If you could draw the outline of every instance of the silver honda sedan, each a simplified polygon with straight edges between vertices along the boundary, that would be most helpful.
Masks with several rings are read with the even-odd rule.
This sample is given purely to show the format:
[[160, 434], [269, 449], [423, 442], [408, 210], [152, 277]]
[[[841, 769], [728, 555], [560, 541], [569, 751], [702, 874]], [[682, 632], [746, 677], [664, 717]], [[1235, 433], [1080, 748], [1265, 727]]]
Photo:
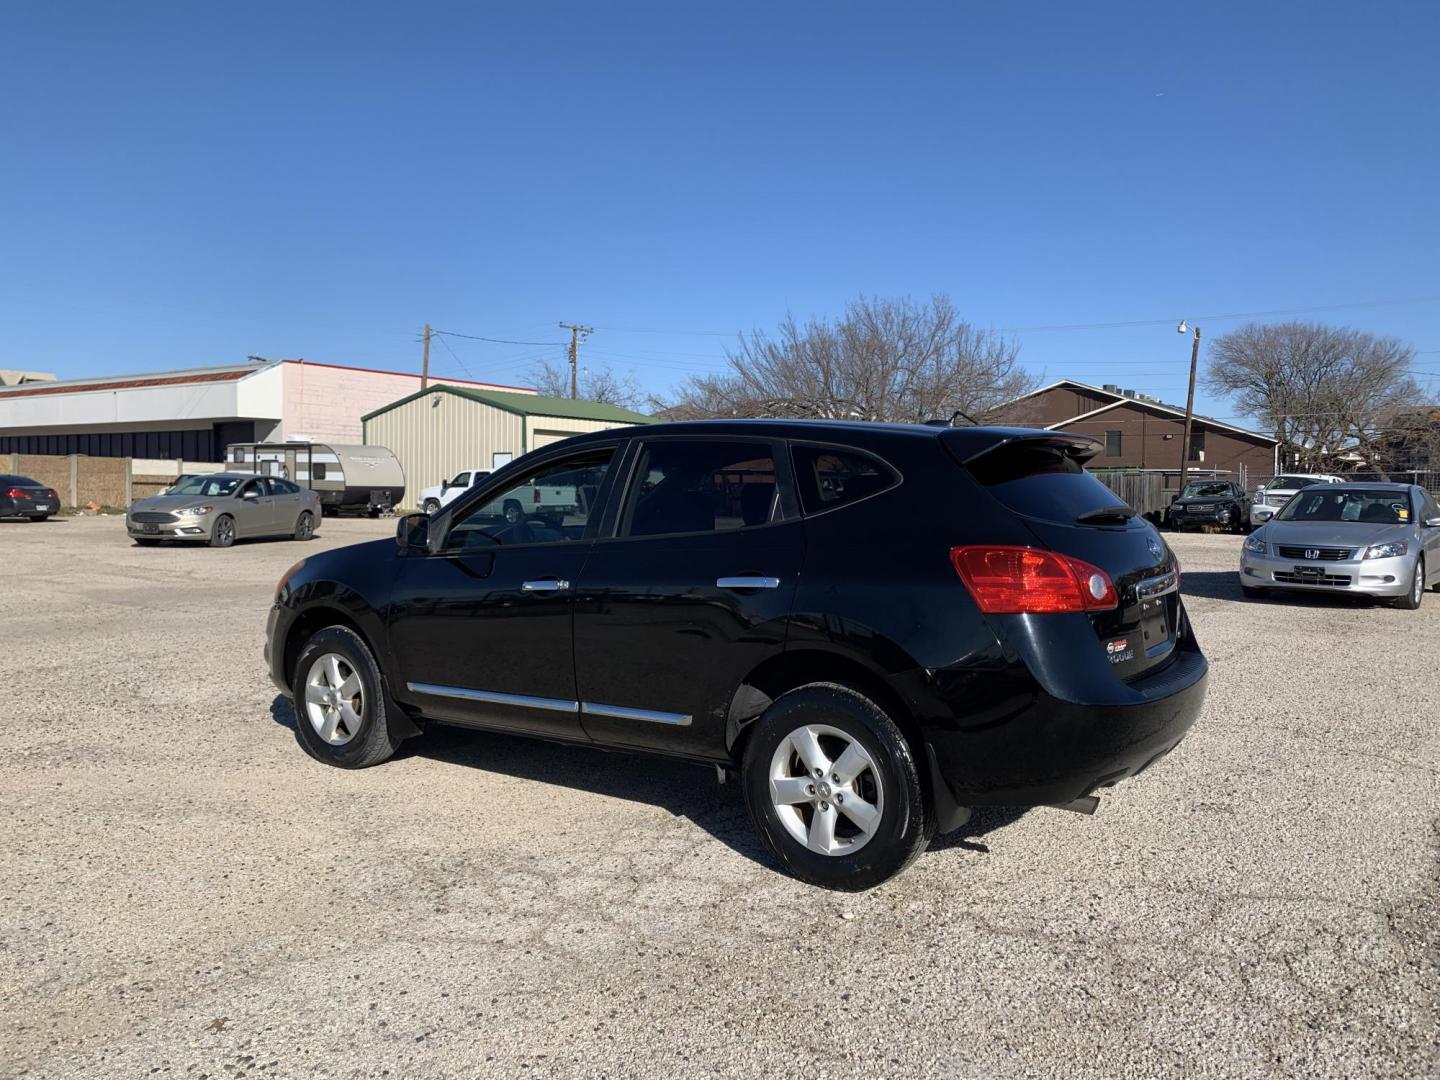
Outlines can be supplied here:
[[1318, 485], [1300, 490], [1268, 523], [1250, 535], [1243, 545], [1239, 570], [1242, 591], [1248, 596], [1259, 596], [1272, 589], [1353, 593], [1389, 598], [1402, 608], [1419, 608], [1426, 587], [1440, 587], [1440, 504], [1420, 486], [1392, 483], [1343, 483]]
[[311, 539], [322, 512], [318, 494], [279, 478], [236, 473], [219, 473], [182, 478], [160, 495], [135, 501], [127, 513], [127, 531], [137, 545], [153, 545], [165, 540], [204, 542], [215, 547], [229, 547], [238, 539], [265, 536], [285, 536], [300, 540]]

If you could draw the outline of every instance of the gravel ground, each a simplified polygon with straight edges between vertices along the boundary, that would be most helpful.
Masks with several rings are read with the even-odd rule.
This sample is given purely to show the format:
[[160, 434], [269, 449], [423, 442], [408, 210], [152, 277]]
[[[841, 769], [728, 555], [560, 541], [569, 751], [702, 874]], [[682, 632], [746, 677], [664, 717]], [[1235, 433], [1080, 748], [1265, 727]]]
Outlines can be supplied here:
[[1189, 609], [1214, 668], [1206, 711], [1183, 747], [1085, 818], [1052, 810], [989, 812], [935, 846], [902, 878], [858, 897], [813, 890], [777, 873], [751, 835], [737, 791], [695, 766], [440, 728], [382, 768], [351, 774], [314, 764], [295, 744], [292, 713], [267, 680], [260, 653], [265, 611], [277, 576], [302, 553], [389, 532], [389, 522], [327, 520], [317, 541], [243, 544], [232, 550], [132, 548], [117, 517], [0, 525], [5, 718], [0, 746], [0, 1075], [101, 1077], [594, 1075], [1031, 1076], [1419, 1076], [1439, 1071], [1437, 868], [1440, 595], [1415, 614], [1348, 600], [1242, 601], [1235, 580], [1236, 538], [1179, 536]]

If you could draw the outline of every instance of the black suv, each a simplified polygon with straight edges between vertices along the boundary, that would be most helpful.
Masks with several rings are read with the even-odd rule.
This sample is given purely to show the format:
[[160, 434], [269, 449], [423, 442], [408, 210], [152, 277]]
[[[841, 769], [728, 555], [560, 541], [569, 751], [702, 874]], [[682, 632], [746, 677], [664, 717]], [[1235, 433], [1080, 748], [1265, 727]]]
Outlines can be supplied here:
[[1236, 482], [1217, 480], [1189, 481], [1168, 508], [1167, 521], [1172, 528], [1183, 532], [1187, 527], [1214, 528], [1237, 532], [1248, 532], [1250, 524], [1249, 500], [1243, 487]]
[[[378, 764], [430, 720], [679, 757], [738, 771], [751, 817], [776, 857], [801, 879], [826, 886], [859, 890], [883, 882], [914, 860], [937, 830], [958, 829], [975, 805], [1094, 807], [1094, 791], [1138, 772], [1178, 745], [1202, 705], [1208, 671], [1178, 594], [1179, 566], [1158, 533], [1081, 467], [1099, 445], [1083, 436], [1035, 430], [770, 420], [663, 424], [579, 436], [515, 460], [437, 515], [404, 517], [395, 537], [310, 556], [283, 577], [269, 618], [267, 656], [275, 683], [296, 702], [298, 740], [315, 759], [345, 768]], [[507, 497], [583, 468], [597, 479], [593, 500], [563, 516], [509, 521], [493, 512]]]

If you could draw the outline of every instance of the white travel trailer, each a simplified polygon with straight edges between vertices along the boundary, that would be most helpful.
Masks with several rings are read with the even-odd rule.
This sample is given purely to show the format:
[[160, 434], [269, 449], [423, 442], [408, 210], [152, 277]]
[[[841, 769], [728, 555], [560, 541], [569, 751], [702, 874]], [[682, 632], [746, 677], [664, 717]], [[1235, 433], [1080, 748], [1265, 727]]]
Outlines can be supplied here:
[[404, 498], [405, 479], [402, 467], [393, 452], [382, 446], [330, 444], [305, 442], [277, 442], [273, 443], [239, 443], [230, 445], [226, 452], [226, 465], [231, 471], [250, 472], [282, 478], [319, 493], [324, 513], [363, 512], [375, 516], [392, 510]]

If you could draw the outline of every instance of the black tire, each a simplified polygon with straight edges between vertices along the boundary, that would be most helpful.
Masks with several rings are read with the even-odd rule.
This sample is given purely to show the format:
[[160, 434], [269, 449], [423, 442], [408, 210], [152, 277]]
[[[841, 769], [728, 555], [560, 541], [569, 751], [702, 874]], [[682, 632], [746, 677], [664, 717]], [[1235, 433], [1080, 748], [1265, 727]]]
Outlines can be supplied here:
[[523, 508], [519, 502], [514, 500], [507, 500], [503, 505], [503, 512], [506, 522], [513, 525], [518, 524], [524, 520], [524, 512]]
[[233, 545], [235, 541], [235, 533], [234, 520], [230, 515], [222, 514], [215, 522], [212, 527], [209, 539], [209, 546], [217, 548], [227, 548]]
[[309, 511], [304, 511], [298, 517], [293, 535], [293, 539], [297, 541], [308, 541], [314, 537], [314, 515]]
[[426, 499], [422, 507], [423, 512], [429, 515], [434, 515], [441, 509], [441, 505], [438, 499], [431, 498]]
[[52, 515], [46, 514], [42, 514], [38, 515], [30, 515], [28, 519], [32, 522], [42, 522], [47, 520]]
[[136, 546], [152, 547], [159, 544], [161, 540], [150, 538], [133, 538]]
[[1423, 555], [1417, 558], [1409, 589], [1405, 595], [1395, 600], [1395, 606], [1403, 610], [1418, 610], [1421, 606], [1425, 590], [1424, 586], [1425, 570]]
[[1242, 584], [1241, 587], [1242, 594], [1246, 597], [1252, 599], [1260, 599], [1269, 595], [1268, 590], [1261, 588]]
[[[892, 718], [879, 705], [853, 688], [833, 683], [814, 683], [792, 690], [773, 702], [750, 731], [742, 765], [743, 790], [751, 819], [772, 854], [794, 876], [813, 885], [844, 891], [861, 891], [878, 885], [901, 872], [920, 855], [936, 832], [936, 818], [926, 796], [914, 750]], [[770, 770], [772, 759], [793, 732], [808, 725], [822, 725], [839, 730], [862, 747], [871, 757], [883, 791], [880, 819], [869, 840], [853, 854], [825, 854], [810, 850], [787, 830], [770, 796]]]
[[[390, 732], [390, 717], [395, 707], [385, 695], [378, 666], [368, 646], [354, 630], [344, 626], [329, 626], [315, 633], [302, 647], [296, 661], [292, 684], [297, 738], [307, 753], [318, 761], [340, 768], [357, 769], [379, 764], [392, 756], [402, 740]], [[321, 737], [310, 720], [306, 706], [306, 688], [313, 666], [327, 654], [337, 654], [344, 658], [361, 681], [363, 694], [360, 726], [343, 745], [333, 745]]]

